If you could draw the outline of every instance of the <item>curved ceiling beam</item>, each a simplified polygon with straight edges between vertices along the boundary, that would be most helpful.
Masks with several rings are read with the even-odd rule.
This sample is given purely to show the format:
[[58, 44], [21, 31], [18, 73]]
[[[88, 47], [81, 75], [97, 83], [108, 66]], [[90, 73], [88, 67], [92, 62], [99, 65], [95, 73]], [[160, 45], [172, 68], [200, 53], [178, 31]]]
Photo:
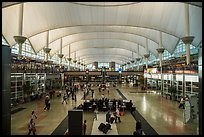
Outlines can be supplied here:
[[[81, 49], [75, 50], [70, 52], [70, 55], [78, 51], [85, 49], [90, 49], [94, 48], [103, 49], [109, 48], [110, 49], [114, 49], [112, 48], [117, 49], [121, 49], [126, 50], [131, 52], [131, 56], [132, 54], [132, 50], [129, 49], [124, 47], [125, 48], [113, 47], [87, 47], [89, 48], [85, 47], [83, 48], [79, 48]], [[140, 56], [144, 56], [143, 55], [139, 53]], [[68, 54], [63, 54], [66, 56], [69, 54], [67, 53]], [[136, 54], [136, 53], [134, 50], [133, 52]], [[56, 51], [53, 55], [57, 53]], [[152, 54], [154, 54], [153, 52]]]
[[[132, 58], [132, 52], [130, 50], [118, 48], [109, 48], [110, 50], [113, 49], [118, 49], [123, 50], [131, 53], [127, 55], [130, 55], [128, 56], [125, 55], [127, 54], [121, 54], [123, 53], [119, 54], [113, 53], [114, 52], [106, 54], [102, 53], [92, 54], [89, 52], [87, 52], [82, 55], [75, 57], [78, 58], [82, 58], [80, 57], [91, 55], [89, 56], [94, 55], [113, 55], [111, 54], [116, 55], [125, 56], [125, 57]], [[94, 48], [86, 48], [84, 49], [81, 50], [94, 49], [96, 48]], [[67, 57], [69, 55], [66, 54], [63, 56]], [[101, 48], [103, 49], [108, 49], [106, 48]], [[102, 47], [98, 47], [100, 48]], [[142, 57], [141, 55], [140, 57]]]
[[6, 8], [12, 6], [22, 3], [25, 3], [23, 2], [2, 2], [2, 8]]
[[[79, 2], [69, 2], [71, 3], [79, 5], [89, 6], [102, 7], [111, 7], [120, 6], [124, 6], [133, 5], [141, 3], [142, 2], [134, 2], [125, 4], [121, 4], [107, 5], [98, 5], [94, 4], [96, 5], [92, 4], [86, 4]], [[183, 3], [187, 3], [191, 5], [198, 6], [196, 7], [201, 7], [202, 9], [202, 2], [180, 2]]]
[[105, 54], [101, 55], [95, 54], [90, 54], [92, 55], [81, 56], [80, 59], [82, 59], [82, 60], [86, 58], [91, 58], [95, 57], [93, 58], [98, 57], [105, 57], [103, 56], [108, 57], [117, 58], [124, 59], [128, 59], [129, 57], [128, 56], [124, 56], [123, 54], [123, 56], [120, 54], [121, 55], [117, 55], [113, 54], [115, 55]]
[[113, 27], [111, 26], [116, 27], [127, 27], [140, 28], [153, 30], [160, 31], [163, 33], [173, 36], [177, 38], [181, 38], [180, 37], [170, 33], [166, 31], [155, 28], [153, 28], [145, 26], [140, 26], [128, 25], [120, 24], [122, 25], [114, 24], [94, 24], [90, 25], [90, 24], [88, 25], [76, 25], [68, 26], [56, 27], [44, 30], [40, 32], [34, 34], [28, 37], [29, 38], [30, 38], [41, 33], [48, 32], [46, 31], [51, 31], [56, 29], [60, 29], [75, 27], [88, 27], [92, 26], [93, 27], [102, 26], [105, 27], [103, 26]]
[[153, 43], [160, 44], [158, 42], [146, 36], [134, 33], [125, 32], [119, 31], [89, 31], [85, 32], [81, 32], [69, 34], [70, 35], [65, 35], [54, 40], [49, 43], [50, 44], [62, 38], [64, 38], [70, 36], [82, 34], [87, 33], [97, 33], [102, 32], [100, 33], [106, 32], [110, 33], [108, 32], [117, 33], [132, 34], [132, 35], [139, 36], [149, 39], [149, 40], [155, 42]]
[[[27, 3], [25, 2], [2, 2], [2, 8], [4, 8], [8, 7], [22, 3]], [[182, 3], [188, 3], [190, 5], [196, 6], [202, 8], [202, 2], [179, 2]], [[137, 4], [142, 3], [140, 2], [131, 2], [133, 3], [118, 5], [113, 5], [111, 6], [123, 6]], [[81, 4], [74, 2], [68, 2], [71, 3], [81, 5], [91, 6], [95, 6], [95, 7], [100, 5], [95, 5]], [[106, 7], [110, 7], [111, 5], [106, 5], [105, 4]], [[104, 7], [104, 4], [103, 6]]]
[[[105, 39], [109, 40], [110, 39], [110, 40], [114, 39], [115, 40], [119, 40], [128, 42], [133, 43], [133, 44], [138, 45], [144, 48], [145, 50], [145, 46], [141, 45], [143, 44], [133, 42], [128, 40], [115, 38], [106, 38]], [[62, 47], [63, 48], [64, 48], [72, 44], [83, 41], [91, 40], [104, 39], [104, 38], [89, 38], [91, 39], [87, 39], [76, 41]], [[76, 51], [78, 51], [82, 49], [86, 49], [86, 47], [82, 48], [81, 48], [77, 50], [73, 50], [70, 52], [71, 54], [75, 52]], [[136, 51], [131, 50], [133, 49], [125, 48], [120, 48], [122, 49], [126, 49], [132, 51], [136, 53]], [[159, 56], [157, 54], [155, 55], [156, 54], [152, 51], [148, 49], [150, 52], [156, 56]], [[104, 48], [102, 47], [96, 47], [92, 46], [94, 47], [87, 47], [90, 48]], [[57, 51], [52, 54], [55, 54], [60, 51], [58, 49]], [[105, 47], [108, 48], [118, 48], [116, 47]], [[127, 45], [124, 46], [127, 47]], [[136, 46], [134, 47], [137, 48]], [[141, 55], [140, 53], [139, 55]]]
[[[126, 4], [111, 4], [107, 5], [103, 4], [104, 5], [100, 4], [102, 5], [92, 4], [87, 4], [79, 2], [69, 2], [77, 5], [89, 6], [102, 7], [110, 7], [121, 6], [125, 6], [137, 4], [140, 2], [126, 2]], [[107, 2], [105, 3], [110, 3], [108, 2]], [[89, 2], [88, 1], [88, 3], [89, 3]]]

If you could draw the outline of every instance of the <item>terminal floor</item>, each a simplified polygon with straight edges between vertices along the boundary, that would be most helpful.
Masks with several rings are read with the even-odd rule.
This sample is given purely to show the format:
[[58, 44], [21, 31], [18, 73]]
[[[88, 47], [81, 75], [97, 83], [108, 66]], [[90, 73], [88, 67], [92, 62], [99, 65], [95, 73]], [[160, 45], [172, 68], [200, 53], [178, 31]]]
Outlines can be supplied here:
[[[122, 98], [116, 89], [119, 89], [126, 98], [133, 101], [133, 103], [137, 110], [159, 135], [196, 135], [198, 131], [198, 121], [193, 121], [186, 124], [183, 123], [183, 110], [178, 108], [179, 103], [175, 101], [168, 100], [160, 95], [150, 91], [148, 93], [144, 93], [138, 88], [133, 87], [126, 85], [119, 86], [109, 88], [110, 92], [104, 91], [99, 92], [97, 87], [93, 87], [94, 91], [94, 98], [100, 98], [103, 93], [107, 98], [112, 99], [122, 99]], [[61, 104], [62, 98], [55, 96], [51, 101], [51, 110], [45, 111], [43, 110], [44, 106], [44, 99], [20, 105], [18, 107], [26, 108], [16, 113], [11, 115], [11, 135], [26, 135], [28, 132], [27, 125], [31, 117], [31, 111], [34, 110], [38, 118], [37, 117], [36, 123], [37, 135], [51, 135], [54, 130], [58, 127], [67, 115], [69, 109], [70, 111], [74, 107], [84, 102], [83, 97], [84, 92], [79, 90], [77, 93], [77, 101], [72, 101], [70, 97], [68, 100], [68, 104], [64, 103], [65, 104]], [[121, 123], [116, 124], [117, 131], [119, 135], [132, 135], [135, 128], [135, 123], [137, 123], [129, 111], [125, 111], [125, 115], [121, 117]], [[87, 119], [87, 135], [90, 135], [94, 132], [92, 132], [94, 121], [93, 117], [93, 112], [89, 111], [85, 111], [82, 119]], [[85, 99], [92, 99], [91, 92]]]

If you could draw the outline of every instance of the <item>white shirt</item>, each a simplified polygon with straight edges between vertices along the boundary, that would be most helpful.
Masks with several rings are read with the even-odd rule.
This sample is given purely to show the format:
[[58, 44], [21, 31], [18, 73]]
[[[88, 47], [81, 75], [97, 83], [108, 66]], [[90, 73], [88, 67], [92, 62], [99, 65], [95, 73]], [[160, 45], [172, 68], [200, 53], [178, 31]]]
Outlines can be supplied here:
[[120, 114], [118, 113], [120, 113], [118, 109], [116, 109], [116, 116], [119, 117], [120, 117]]
[[36, 115], [34, 114], [32, 114], [31, 118], [32, 118], [34, 122], [35, 124], [36, 119]]

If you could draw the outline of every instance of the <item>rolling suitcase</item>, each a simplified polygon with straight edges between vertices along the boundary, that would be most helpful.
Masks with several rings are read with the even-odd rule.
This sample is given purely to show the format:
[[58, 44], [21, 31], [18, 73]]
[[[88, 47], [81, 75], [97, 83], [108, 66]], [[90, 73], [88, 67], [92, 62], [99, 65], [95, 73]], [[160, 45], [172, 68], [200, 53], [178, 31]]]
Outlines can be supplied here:
[[106, 134], [108, 132], [109, 128], [109, 126], [105, 125], [103, 129], [102, 128], [102, 132]]
[[111, 129], [111, 125], [110, 124], [106, 124], [106, 126], [108, 129], [109, 131]]
[[101, 123], [98, 128], [100, 131], [103, 131], [103, 129], [105, 126], [105, 124], [103, 123]]

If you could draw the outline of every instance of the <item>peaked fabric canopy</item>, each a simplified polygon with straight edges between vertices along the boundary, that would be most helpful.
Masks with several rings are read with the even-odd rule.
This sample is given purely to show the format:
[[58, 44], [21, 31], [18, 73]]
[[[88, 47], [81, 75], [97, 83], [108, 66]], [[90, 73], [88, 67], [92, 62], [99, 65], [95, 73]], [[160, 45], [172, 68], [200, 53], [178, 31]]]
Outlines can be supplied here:
[[[148, 51], [158, 57], [157, 49], [159, 46], [159, 33], [162, 32], [162, 46], [171, 53], [172, 53], [179, 40], [186, 35], [185, 24], [185, 3], [179, 2], [26, 2], [22, 3], [16, 2], [2, 2], [2, 34], [11, 46], [12, 46], [16, 43], [13, 36], [19, 35], [20, 24], [22, 24], [22, 35], [29, 39], [35, 51], [38, 52], [47, 46], [47, 36], [49, 36], [49, 48], [51, 48], [51, 56], [59, 53], [61, 41], [62, 39], [62, 52], [65, 58], [69, 58], [69, 45], [72, 59], [76, 53], [77, 58], [83, 59], [86, 63], [90, 63], [94, 61], [103, 62], [107, 62], [114, 61], [120, 64], [124, 61], [132, 58], [132, 51], [135, 59], [137, 56], [136, 50], [139, 45], [139, 57], [143, 57], [146, 52], [146, 39], [148, 39]], [[189, 17], [190, 35], [195, 37], [191, 45], [198, 46], [202, 41], [202, 2], [189, 2]], [[22, 4], [23, 6], [23, 16], [21, 21], [20, 19], [20, 9]]]

